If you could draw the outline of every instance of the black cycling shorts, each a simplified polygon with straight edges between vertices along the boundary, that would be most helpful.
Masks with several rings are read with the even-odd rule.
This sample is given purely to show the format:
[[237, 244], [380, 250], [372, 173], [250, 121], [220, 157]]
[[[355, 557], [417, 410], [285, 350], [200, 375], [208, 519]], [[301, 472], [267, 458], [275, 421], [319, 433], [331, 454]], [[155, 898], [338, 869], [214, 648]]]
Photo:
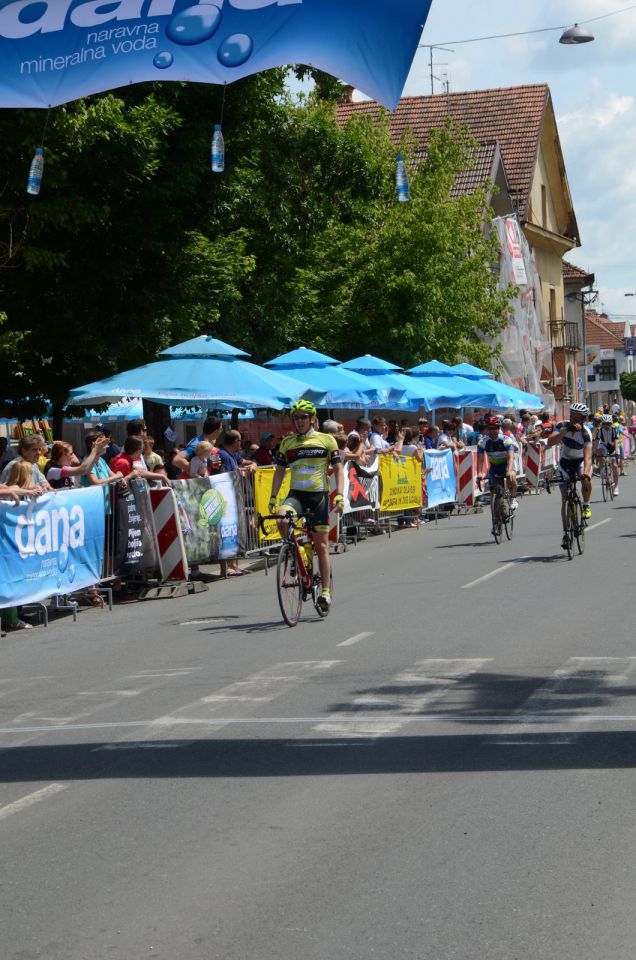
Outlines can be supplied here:
[[329, 532], [329, 497], [327, 492], [314, 492], [291, 490], [280, 506], [290, 508], [296, 515], [305, 517], [310, 530], [320, 532]]

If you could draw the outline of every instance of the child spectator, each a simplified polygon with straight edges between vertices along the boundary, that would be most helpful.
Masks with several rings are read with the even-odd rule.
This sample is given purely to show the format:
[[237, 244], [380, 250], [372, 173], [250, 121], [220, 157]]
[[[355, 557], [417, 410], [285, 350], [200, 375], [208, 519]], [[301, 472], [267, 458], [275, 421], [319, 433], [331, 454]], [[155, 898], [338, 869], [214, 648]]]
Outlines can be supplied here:
[[205, 477], [209, 475], [209, 468], [211, 455], [213, 450], [213, 446], [211, 442], [203, 440], [199, 442], [195, 448], [194, 455], [190, 461], [189, 466], [189, 477]]

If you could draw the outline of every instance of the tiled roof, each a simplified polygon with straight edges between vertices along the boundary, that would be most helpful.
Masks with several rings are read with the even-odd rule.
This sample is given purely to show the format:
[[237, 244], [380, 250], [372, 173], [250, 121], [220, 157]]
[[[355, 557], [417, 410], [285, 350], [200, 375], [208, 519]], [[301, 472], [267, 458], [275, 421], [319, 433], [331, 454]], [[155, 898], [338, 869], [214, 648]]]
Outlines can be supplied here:
[[[472, 167], [463, 171], [458, 175], [453, 193], [457, 195], [474, 191], [496, 177], [498, 159], [504, 169], [505, 177], [505, 168], [498, 145], [496, 140], [478, 144], [476, 148], [471, 152], [473, 163]], [[425, 147], [416, 151], [418, 161], [425, 159], [427, 151]]]
[[573, 264], [566, 260], [563, 260], [563, 278], [566, 282], [570, 281], [571, 282], [579, 281], [585, 285], [589, 285], [593, 283], [595, 278], [593, 274]]
[[610, 325], [618, 327], [618, 324], [613, 324], [607, 317], [604, 323], [602, 317], [593, 310], [585, 310], [585, 335], [586, 343], [596, 345], [598, 344], [602, 349], [613, 349], [620, 350], [624, 349], [624, 345], [622, 337], [622, 329], [614, 331], [610, 329]]
[[[393, 137], [397, 141], [410, 130], [420, 143], [425, 143], [432, 128], [442, 126], [448, 116], [469, 127], [474, 137], [481, 143], [497, 141], [500, 147], [512, 197], [522, 218], [526, 216], [545, 112], [550, 99], [549, 87], [545, 84], [539, 84], [477, 91], [402, 98], [395, 112], [390, 115], [390, 127]], [[375, 101], [342, 104], [337, 107], [339, 121], [345, 122], [352, 116], [366, 115], [377, 118], [383, 108]]]

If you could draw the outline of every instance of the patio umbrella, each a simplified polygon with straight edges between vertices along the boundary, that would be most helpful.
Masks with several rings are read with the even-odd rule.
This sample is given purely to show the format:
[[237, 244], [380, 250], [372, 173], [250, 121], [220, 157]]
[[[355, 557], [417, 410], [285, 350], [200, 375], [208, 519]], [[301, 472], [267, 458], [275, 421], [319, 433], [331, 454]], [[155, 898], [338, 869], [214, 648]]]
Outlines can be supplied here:
[[449, 385], [441, 389], [431, 384], [424, 378], [410, 378], [403, 373], [401, 368], [382, 359], [367, 354], [342, 363], [341, 367], [369, 377], [373, 376], [388, 387], [405, 390], [404, 399], [397, 404], [397, 408], [402, 409], [416, 410], [422, 407], [428, 411], [441, 407], [455, 406], [461, 394]]
[[168, 405], [195, 405], [225, 409], [248, 407], [285, 409], [302, 395], [321, 405], [323, 396], [320, 390], [314, 390], [279, 372], [265, 369], [242, 359], [250, 355], [232, 346], [208, 336], [200, 336], [161, 352], [166, 358], [71, 390], [66, 404], [106, 403], [113, 399], [139, 397]]
[[358, 88], [393, 111], [398, 103], [428, 16], [431, 0], [227, 0], [187, 4], [173, 0], [71, 3], [67, 0], [31, 2], [0, 2], [0, 107], [50, 107], [85, 96], [145, 81], [169, 80], [225, 85], [269, 68], [291, 64], [310, 64]]
[[405, 392], [405, 388], [385, 385], [371, 377], [367, 377], [344, 368], [338, 361], [333, 358], [309, 348], [301, 347], [267, 362], [265, 366], [287, 374], [300, 380], [307, 387], [324, 393], [323, 405], [329, 407], [338, 407], [361, 408], [390, 406], [402, 400]]
[[446, 404], [450, 407], [476, 407], [505, 409], [510, 403], [500, 403], [500, 398], [495, 387], [489, 387], [482, 381], [473, 381], [455, 374], [451, 367], [439, 361], [430, 361], [412, 368], [407, 372], [411, 376], [424, 379], [426, 383], [440, 391], [451, 389], [458, 393], [458, 399], [453, 403]]
[[449, 368], [476, 383], [493, 383], [497, 385], [497, 391], [501, 400], [508, 399], [508, 405], [517, 408], [542, 409], [543, 403], [540, 397], [494, 379], [492, 374], [473, 365], [466, 363], [461, 363]]

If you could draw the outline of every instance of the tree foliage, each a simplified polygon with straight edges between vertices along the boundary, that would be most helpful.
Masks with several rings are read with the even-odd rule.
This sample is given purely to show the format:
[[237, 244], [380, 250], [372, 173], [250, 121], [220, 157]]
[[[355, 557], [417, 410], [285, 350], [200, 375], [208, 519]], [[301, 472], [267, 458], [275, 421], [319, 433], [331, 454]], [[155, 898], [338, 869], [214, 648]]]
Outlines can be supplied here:
[[625, 400], [636, 401], [636, 373], [623, 372], [620, 376], [621, 395]]
[[7, 171], [0, 187], [0, 306], [7, 318], [0, 330], [0, 381], [7, 399], [33, 408], [44, 397], [60, 406], [72, 387], [145, 362], [167, 345], [205, 331], [235, 344], [261, 362], [302, 342], [343, 358], [371, 351], [406, 366], [433, 357], [448, 361], [467, 358], [484, 365], [492, 351], [481, 339], [499, 331], [506, 302], [489, 265], [497, 260], [496, 241], [488, 231], [487, 189], [456, 195], [456, 175], [470, 163], [472, 142], [465, 131], [448, 127], [435, 133], [423, 158], [407, 143], [403, 145], [413, 168], [411, 204], [397, 204], [394, 183], [395, 153], [386, 118], [377, 125], [356, 117], [343, 128], [336, 120], [334, 101], [342, 89], [323, 80], [314, 96], [294, 101], [285, 90], [285, 71], [275, 70], [228, 86], [224, 109], [227, 169], [222, 177], [209, 173], [210, 135], [222, 109], [220, 88], [180, 84], [150, 84], [74, 102], [51, 112], [47, 125], [44, 180], [40, 197], [29, 198], [24, 188], [33, 147], [40, 141], [44, 115], [36, 111], [0, 111], [0, 170]]

